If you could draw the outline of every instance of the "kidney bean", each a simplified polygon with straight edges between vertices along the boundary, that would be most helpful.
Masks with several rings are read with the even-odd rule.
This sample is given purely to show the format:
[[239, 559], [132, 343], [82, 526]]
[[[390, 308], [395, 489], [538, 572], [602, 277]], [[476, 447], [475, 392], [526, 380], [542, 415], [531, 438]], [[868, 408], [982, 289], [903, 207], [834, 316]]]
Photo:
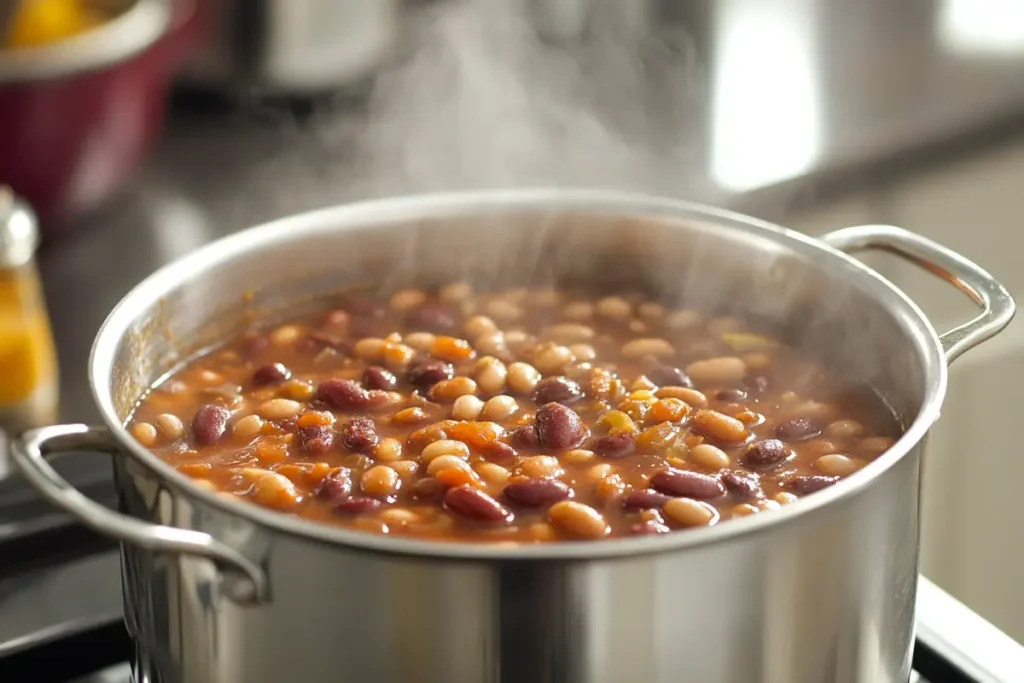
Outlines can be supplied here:
[[378, 366], [370, 366], [365, 369], [362, 376], [362, 382], [367, 389], [374, 390], [392, 391], [398, 386], [398, 380], [396, 376], [385, 368]]
[[780, 439], [791, 442], [805, 441], [811, 439], [820, 435], [824, 429], [825, 425], [820, 421], [812, 418], [798, 417], [780, 423], [775, 427], [774, 432], [775, 436]]
[[835, 484], [841, 478], [835, 476], [813, 475], [806, 475], [804, 476], [794, 476], [783, 483], [784, 487], [800, 495], [804, 495], [816, 492]]
[[595, 439], [591, 442], [590, 450], [594, 451], [597, 455], [608, 458], [621, 458], [629, 455], [634, 451], [635, 443], [635, 439], [634, 435], [628, 432], [618, 432], [618, 433], [602, 436]]
[[544, 405], [536, 411], [534, 426], [540, 446], [557, 450], [564, 450], [579, 447], [586, 435], [586, 429], [577, 413], [571, 409], [558, 403], [551, 402]]
[[380, 301], [365, 295], [355, 294], [351, 294], [343, 298], [341, 307], [345, 310], [352, 316], [356, 318], [379, 318], [385, 316], [387, 312], [387, 305]]
[[715, 477], [689, 471], [673, 469], [664, 469], [659, 471], [651, 478], [650, 486], [657, 491], [673, 497], [686, 497], [701, 500], [708, 500], [723, 496], [727, 493], [724, 485]]
[[369, 403], [369, 397], [367, 391], [355, 381], [347, 379], [332, 379], [322, 382], [317, 389], [316, 398], [332, 408], [343, 410], [354, 410], [367, 407]]
[[430, 332], [437, 334], [454, 332], [458, 325], [456, 317], [452, 311], [445, 307], [434, 305], [426, 305], [411, 311], [407, 316], [407, 323], [411, 329]]
[[677, 386], [687, 388], [693, 388], [693, 382], [685, 372], [679, 368], [667, 365], [656, 365], [645, 374], [652, 382], [658, 386]]
[[339, 430], [343, 444], [349, 449], [358, 453], [369, 453], [376, 446], [379, 441], [375, 423], [372, 418], [364, 417], [356, 417], [345, 422]]
[[244, 358], [252, 358], [261, 354], [269, 348], [270, 344], [269, 338], [263, 334], [251, 333], [242, 337], [237, 346], [239, 354]]
[[312, 351], [319, 351], [326, 348], [330, 348], [342, 354], [348, 355], [352, 349], [352, 343], [336, 335], [320, 332], [313, 332], [297, 342], [299, 350]]
[[422, 390], [430, 389], [434, 385], [442, 381], [449, 380], [454, 377], [454, 369], [451, 364], [434, 358], [424, 358], [411, 362], [407, 372], [407, 379], [414, 386]]
[[738, 403], [748, 398], [747, 393], [740, 389], [729, 389], [718, 392], [716, 395], [716, 400], [732, 403]]
[[561, 376], [543, 378], [537, 384], [531, 395], [532, 400], [540, 405], [553, 402], [568, 405], [576, 402], [583, 398], [583, 391], [578, 383], [568, 378]]
[[738, 473], [727, 469], [719, 474], [719, 479], [730, 494], [742, 499], [759, 499], [765, 497], [755, 476], [747, 474]]
[[352, 491], [352, 474], [350, 469], [345, 467], [339, 467], [332, 470], [325, 475], [316, 489], [315, 493], [316, 497], [322, 500], [339, 502], [349, 497]]
[[329, 427], [319, 425], [300, 428], [297, 435], [301, 448], [313, 454], [322, 454], [328, 452], [332, 448], [334, 441], [334, 435]]
[[778, 439], [763, 439], [749, 445], [743, 454], [742, 459], [743, 463], [753, 468], [761, 468], [777, 466], [789, 458], [792, 454], [790, 447]]
[[505, 443], [498, 441], [489, 441], [481, 444], [478, 449], [485, 458], [490, 462], [502, 465], [509, 465], [515, 462], [518, 455], [517, 451], [511, 446]]
[[632, 524], [628, 530], [629, 534], [635, 536], [650, 535], [667, 533], [671, 530], [663, 523], [654, 519], [650, 519]]
[[533, 424], [529, 424], [513, 428], [508, 434], [510, 442], [525, 447], [535, 447], [539, 445], [539, 441], [536, 430]]
[[511, 514], [496, 500], [484, 492], [468, 484], [464, 484], [450, 489], [444, 494], [444, 504], [447, 509], [460, 516], [477, 521], [492, 522], [511, 521]]
[[571, 497], [573, 491], [564, 483], [556, 479], [532, 479], [511, 483], [505, 486], [503, 493], [504, 497], [516, 504], [526, 507], [543, 507]]
[[222, 437], [226, 430], [227, 421], [230, 414], [228, 410], [221, 406], [208, 404], [198, 409], [193, 418], [191, 428], [195, 441], [200, 445], [206, 446], [214, 444]]
[[622, 500], [623, 507], [628, 510], [634, 510], [657, 509], [670, 499], [670, 496], [651, 489], [640, 489], [627, 494]]
[[335, 501], [333, 505], [333, 510], [337, 513], [355, 515], [361, 514], [378, 510], [383, 504], [381, 500], [366, 496], [353, 496], [339, 501]]
[[283, 382], [287, 380], [291, 377], [291, 372], [287, 367], [280, 363], [273, 363], [273, 364], [261, 366], [254, 371], [250, 382], [255, 386], [264, 386]]

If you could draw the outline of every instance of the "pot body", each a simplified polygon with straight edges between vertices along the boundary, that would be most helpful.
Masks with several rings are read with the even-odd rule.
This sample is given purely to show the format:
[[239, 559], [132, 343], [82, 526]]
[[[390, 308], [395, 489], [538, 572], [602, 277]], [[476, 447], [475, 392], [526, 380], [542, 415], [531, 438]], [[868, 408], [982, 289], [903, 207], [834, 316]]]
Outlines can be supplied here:
[[[421, 197], [356, 204], [293, 217], [221, 240], [152, 275], [119, 304], [96, 337], [89, 377], [106, 427], [54, 426], [24, 435], [12, 445], [12, 459], [42, 494], [89, 525], [124, 541], [123, 576], [127, 624], [138, 645], [137, 680], [155, 683], [277, 683], [290, 680], [421, 683], [906, 683], [910, 673], [918, 558], [919, 482], [922, 449], [945, 392], [946, 361], [1002, 329], [1013, 316], [1013, 300], [985, 271], [929, 241], [892, 227], [851, 228], [826, 237], [840, 247], [881, 246], [904, 254], [955, 281], [985, 309], [978, 318], [939, 339], [917, 307], [889, 283], [839, 250], [787, 230], [736, 215], [680, 202], [595, 191], [528, 190]], [[122, 425], [149, 386], [193, 353], [244, 329], [255, 315], [269, 322], [319, 307], [343, 286], [430, 286], [460, 278], [485, 286], [562, 285], [644, 290], [663, 302], [760, 321], [794, 343], [816, 351], [839, 372], [881, 394], [908, 431], [876, 461], [830, 488], [774, 511], [703, 529], [651, 537], [515, 547], [418, 541], [362, 533], [305, 522], [202, 489], [135, 443]], [[111, 513], [61, 486], [44, 454], [88, 447], [114, 452], [122, 513]]]
[[918, 489], [921, 443], [861, 495], [807, 517], [801, 524], [777, 533], [754, 533], [726, 544], [632, 557], [574, 562], [464, 562], [412, 556], [381, 556], [257, 528], [216, 511], [137, 466], [118, 466], [117, 479], [125, 511], [138, 518], [204, 530], [221, 539], [237, 539], [268, 554], [272, 601], [266, 605], [242, 606], [221, 594], [216, 570], [209, 562], [123, 548], [123, 583], [127, 624], [139, 651], [137, 680], [158, 683], [279, 683], [283, 681], [422, 683], [682, 683], [905, 683], [910, 677], [918, 558]]

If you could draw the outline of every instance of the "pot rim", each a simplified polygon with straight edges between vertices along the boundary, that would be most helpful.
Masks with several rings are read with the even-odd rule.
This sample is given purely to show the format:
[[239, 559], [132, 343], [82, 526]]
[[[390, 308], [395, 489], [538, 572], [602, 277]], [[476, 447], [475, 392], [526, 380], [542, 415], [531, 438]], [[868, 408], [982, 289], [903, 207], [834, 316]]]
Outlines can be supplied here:
[[170, 28], [172, 16], [172, 0], [134, 0], [130, 7], [117, 16], [87, 31], [51, 44], [6, 50], [0, 49], [0, 85], [61, 79], [109, 67], [126, 61], [154, 45]]
[[[787, 528], [806, 515], [854, 497], [901, 460], [920, 442], [938, 417], [947, 382], [946, 360], [937, 334], [919, 307], [899, 289], [855, 258], [799, 232], [733, 212], [686, 201], [633, 193], [591, 189], [534, 188], [424, 194], [360, 201], [288, 216], [220, 238], [157, 270], [131, 290], [112, 310], [95, 337], [89, 360], [89, 386], [106, 425], [131, 456], [153, 472], [209, 506], [272, 530], [354, 550], [449, 560], [486, 560], [512, 562], [529, 560], [570, 561], [622, 558], [708, 546], [777, 527]], [[926, 390], [919, 411], [905, 432], [888, 451], [850, 476], [821, 491], [764, 515], [753, 515], [711, 527], [661, 535], [512, 546], [500, 544], [446, 542], [379, 535], [308, 521], [240, 500], [229, 499], [202, 488], [136, 442], [118, 418], [110, 390], [110, 374], [119, 340], [137, 317], [176, 286], [251, 249], [288, 241], [297, 234], [307, 235], [370, 227], [406, 220], [530, 209], [601, 212], [708, 220], [763, 237], [768, 236], [790, 248], [833, 263], [838, 277], [856, 278], [898, 318], [923, 365]]]

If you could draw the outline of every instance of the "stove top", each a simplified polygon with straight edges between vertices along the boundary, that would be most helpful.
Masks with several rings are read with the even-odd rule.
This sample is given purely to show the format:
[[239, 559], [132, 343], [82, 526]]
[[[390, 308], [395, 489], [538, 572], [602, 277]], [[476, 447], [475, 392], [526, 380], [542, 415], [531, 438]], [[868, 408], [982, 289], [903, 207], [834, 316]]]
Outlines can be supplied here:
[[[133, 648], [121, 618], [120, 563], [116, 544], [96, 535], [46, 507], [19, 478], [0, 479], [0, 683], [131, 683]], [[918, 629], [911, 683], [1024, 683], [1024, 648], [922, 576], [919, 586]], [[95, 464], [64, 472], [95, 499], [113, 506], [116, 501], [109, 475], [97, 478]]]

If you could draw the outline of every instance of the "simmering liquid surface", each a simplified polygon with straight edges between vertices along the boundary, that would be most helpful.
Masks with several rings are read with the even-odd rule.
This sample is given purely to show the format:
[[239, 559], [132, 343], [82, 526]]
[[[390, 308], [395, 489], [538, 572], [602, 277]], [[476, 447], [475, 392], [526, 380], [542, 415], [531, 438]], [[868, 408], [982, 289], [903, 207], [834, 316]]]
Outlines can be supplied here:
[[384, 300], [351, 293], [334, 309], [269, 330], [255, 330], [194, 361], [150, 392], [138, 407], [128, 427], [138, 441], [201, 485], [288, 514], [372, 532], [448, 540], [538, 542], [663, 533], [717, 524], [734, 517], [765, 513], [836, 483], [885, 451], [901, 431], [891, 413], [870, 393], [845, 385], [808, 355], [755, 332], [732, 318], [706, 319], [693, 310], [670, 310], [634, 295], [593, 298], [576, 291], [524, 290], [480, 294], [457, 282], [435, 291], [403, 290]]

